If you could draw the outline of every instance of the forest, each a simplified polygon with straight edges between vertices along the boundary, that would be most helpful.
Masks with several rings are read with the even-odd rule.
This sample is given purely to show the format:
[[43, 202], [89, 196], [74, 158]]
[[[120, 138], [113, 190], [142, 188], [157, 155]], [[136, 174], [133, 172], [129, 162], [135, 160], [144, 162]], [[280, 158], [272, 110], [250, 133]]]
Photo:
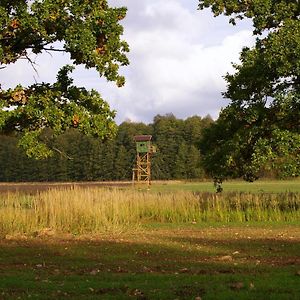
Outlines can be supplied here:
[[135, 144], [133, 137], [139, 134], [150, 134], [154, 143], [158, 149], [157, 153], [152, 158], [152, 179], [198, 179], [206, 177], [201, 161], [201, 156], [199, 148], [203, 130], [208, 127], [214, 122], [209, 115], [203, 118], [196, 116], [190, 117], [184, 120], [176, 118], [173, 114], [155, 116], [152, 124], [137, 123], [126, 121], [118, 126], [116, 136], [111, 139], [103, 140], [84, 135], [74, 128], [70, 129], [54, 139], [51, 130], [45, 130], [41, 138], [55, 152], [52, 157], [40, 160], [28, 157], [23, 150], [17, 146], [18, 142], [18, 135], [0, 135], [0, 181], [77, 181], [114, 180], [130, 180], [132, 176], [132, 168], [134, 167], [136, 151]]

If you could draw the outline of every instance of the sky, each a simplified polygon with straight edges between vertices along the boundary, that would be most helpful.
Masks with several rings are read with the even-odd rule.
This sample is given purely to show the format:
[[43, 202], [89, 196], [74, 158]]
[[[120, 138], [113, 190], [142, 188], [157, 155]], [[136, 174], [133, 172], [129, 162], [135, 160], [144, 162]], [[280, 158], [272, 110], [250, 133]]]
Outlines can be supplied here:
[[[96, 89], [117, 113], [116, 119], [117, 123], [126, 121], [150, 123], [157, 114], [163, 115], [172, 113], [177, 117], [183, 119], [195, 115], [204, 117], [208, 114], [216, 120], [221, 108], [226, 106], [230, 102], [222, 97], [221, 92], [226, 90], [226, 83], [223, 77], [227, 72], [233, 73], [232, 63], [239, 63], [239, 54], [244, 46], [250, 46], [254, 44], [251, 25], [250, 21], [239, 21], [236, 27], [228, 23], [228, 18], [221, 16], [214, 18], [210, 10], [197, 11], [198, 0], [108, 0], [112, 6], [124, 6], [128, 8], [127, 16], [122, 22], [124, 29], [123, 39], [127, 41], [130, 47], [129, 59], [131, 65], [121, 68], [120, 73], [126, 77], [126, 85], [120, 89], [113, 83], [107, 82], [105, 78], [100, 78], [97, 72], [92, 70], [86, 70], [82, 67], [78, 66], [72, 76], [76, 85]], [[57, 53], [49, 54], [45, 53], [34, 58], [37, 64], [38, 75], [32, 68], [28, 62], [24, 60], [18, 62], [0, 71], [0, 77], [3, 88], [12, 87], [20, 83], [25, 86], [36, 82], [54, 82], [58, 70], [63, 64], [70, 63], [68, 54]]]

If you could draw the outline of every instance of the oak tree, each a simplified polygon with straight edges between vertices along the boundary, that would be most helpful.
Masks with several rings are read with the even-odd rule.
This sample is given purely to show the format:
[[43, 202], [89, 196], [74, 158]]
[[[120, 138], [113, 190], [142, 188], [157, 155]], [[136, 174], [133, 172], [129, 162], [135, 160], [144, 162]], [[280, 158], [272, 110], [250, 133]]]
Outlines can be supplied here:
[[215, 16], [223, 14], [231, 17], [230, 22], [234, 24], [245, 18], [251, 19], [253, 23], [253, 33], [256, 37], [255, 47], [242, 49], [240, 57], [240, 63], [234, 65], [235, 73], [226, 75], [227, 89], [222, 95], [231, 100], [229, 106], [222, 111], [219, 119], [207, 132], [203, 140], [202, 152], [206, 154], [205, 164], [208, 171], [216, 178], [236, 177], [241, 176], [248, 180], [254, 180], [266, 169], [275, 169], [278, 176], [300, 176], [300, 142], [300, 2], [295, 0], [240, 0], [201, 0], [198, 7], [202, 9], [210, 7]]
[[[35, 68], [32, 55], [38, 55], [46, 51], [50, 52], [56, 51], [69, 53], [73, 65], [84, 65], [87, 69], [92, 68], [96, 69], [99, 75], [110, 81], [115, 81], [119, 87], [125, 84], [125, 78], [119, 74], [119, 68], [128, 64], [126, 54], [129, 50], [126, 42], [120, 39], [124, 28], [119, 24], [126, 14], [126, 8], [114, 8], [109, 6], [106, 0], [2, 0], [0, 4], [0, 68], [4, 68], [8, 65], [22, 59], [27, 59]], [[47, 142], [41, 139], [41, 134], [44, 128], [52, 128], [54, 135], [62, 134], [67, 128], [74, 127], [86, 134], [104, 138], [109, 137], [115, 133], [114, 112], [95, 90], [90, 91], [74, 86], [68, 74], [73, 70], [74, 66], [63, 66], [57, 76], [57, 82], [53, 84], [45, 83], [37, 83], [27, 87], [21, 85], [7, 90], [0, 88], [0, 129], [4, 132], [18, 131], [21, 135], [20, 145], [24, 147], [28, 155], [39, 158], [51, 155], [52, 150], [47, 147]]]

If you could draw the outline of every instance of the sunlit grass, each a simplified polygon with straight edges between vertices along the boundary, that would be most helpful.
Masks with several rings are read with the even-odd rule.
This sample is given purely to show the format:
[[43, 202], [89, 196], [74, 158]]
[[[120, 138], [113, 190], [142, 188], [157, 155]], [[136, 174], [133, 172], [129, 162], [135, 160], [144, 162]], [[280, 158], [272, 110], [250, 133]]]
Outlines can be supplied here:
[[179, 191], [170, 193], [161, 192], [113, 189], [96, 189], [70, 188], [72, 189], [55, 189], [35, 195], [25, 195], [14, 193], [0, 195], [0, 235], [19, 233], [32, 234], [46, 228], [59, 232], [78, 234], [128, 230], [152, 223], [169, 224], [199, 223], [220, 222], [226, 223], [235, 222], [297, 222], [300, 218], [300, 193], [282, 193], [278, 194], [266, 193], [257, 194], [236, 192], [219, 194], [206, 192]]
[[[271, 193], [294, 192], [300, 192], [300, 179], [295, 179], [293, 180], [258, 180], [254, 182], [248, 182], [240, 180], [235, 180], [225, 181], [222, 186], [225, 192], [240, 192], [263, 193]], [[174, 181], [158, 182], [154, 182], [151, 188], [151, 190], [156, 192], [161, 191], [188, 191], [211, 192], [215, 192], [215, 189], [212, 180], [211, 181], [195, 182]]]

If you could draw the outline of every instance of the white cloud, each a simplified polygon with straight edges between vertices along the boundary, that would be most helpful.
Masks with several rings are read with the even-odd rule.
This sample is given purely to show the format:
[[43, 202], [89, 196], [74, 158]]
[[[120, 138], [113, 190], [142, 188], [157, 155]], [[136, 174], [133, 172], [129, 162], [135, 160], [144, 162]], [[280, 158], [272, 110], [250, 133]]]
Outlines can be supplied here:
[[114, 93], [114, 98], [123, 99], [113, 103], [119, 112], [119, 121], [129, 118], [151, 122], [154, 115], [172, 112], [179, 117], [184, 118], [194, 114], [205, 115], [209, 113], [216, 118], [221, 106], [225, 106], [227, 102], [221, 97], [221, 91], [225, 91], [225, 82], [222, 77], [228, 72], [233, 72], [231, 62], [238, 62], [239, 53], [243, 46], [253, 43], [252, 34], [248, 24], [239, 28], [233, 27], [223, 18], [214, 18], [209, 11], [199, 11], [186, 6], [184, 1], [177, 0], [169, 1], [158, 0], [154, 1], [143, 1], [143, 5], [137, 1], [128, 1], [128, 21], [125, 25], [126, 38], [131, 48], [131, 59], [130, 74], [127, 78], [127, 87]]

